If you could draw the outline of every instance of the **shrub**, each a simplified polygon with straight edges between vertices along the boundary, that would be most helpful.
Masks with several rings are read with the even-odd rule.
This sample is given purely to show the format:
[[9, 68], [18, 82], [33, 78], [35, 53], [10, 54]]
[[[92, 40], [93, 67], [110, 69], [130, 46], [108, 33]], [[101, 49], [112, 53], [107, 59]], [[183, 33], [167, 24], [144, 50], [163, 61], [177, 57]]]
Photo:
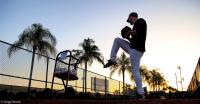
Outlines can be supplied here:
[[69, 87], [67, 88], [66, 88], [65, 92], [66, 90], [65, 95], [67, 98], [76, 98], [77, 93], [74, 89], [73, 87]]
[[16, 94], [16, 99], [26, 99], [27, 97], [27, 93], [25, 92], [19, 92], [17, 93]]
[[79, 92], [77, 96], [79, 99], [92, 99], [93, 96], [91, 92], [83, 93], [85, 92]]
[[43, 91], [39, 92], [36, 94], [37, 98], [42, 98], [47, 99], [48, 98], [52, 98], [54, 94], [50, 91], [52, 90], [48, 88], [44, 89]]

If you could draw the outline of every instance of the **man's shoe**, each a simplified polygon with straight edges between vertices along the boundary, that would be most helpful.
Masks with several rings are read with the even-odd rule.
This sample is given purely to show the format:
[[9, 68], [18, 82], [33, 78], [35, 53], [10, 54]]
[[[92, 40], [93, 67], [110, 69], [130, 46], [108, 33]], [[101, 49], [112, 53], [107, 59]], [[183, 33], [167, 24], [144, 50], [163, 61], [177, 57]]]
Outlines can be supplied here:
[[104, 66], [104, 68], [107, 68], [111, 66], [116, 64], [116, 62], [111, 61], [113, 60], [108, 60], [108, 61]]
[[139, 94], [130, 94], [129, 97], [131, 99], [137, 99], [142, 100], [146, 99], [146, 96], [142, 94], [143, 95]]

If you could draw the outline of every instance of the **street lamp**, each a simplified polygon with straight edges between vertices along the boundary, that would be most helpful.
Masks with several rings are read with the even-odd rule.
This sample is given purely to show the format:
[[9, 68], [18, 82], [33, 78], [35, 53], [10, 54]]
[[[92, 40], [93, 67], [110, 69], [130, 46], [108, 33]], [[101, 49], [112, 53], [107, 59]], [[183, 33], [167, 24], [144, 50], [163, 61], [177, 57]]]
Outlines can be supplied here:
[[180, 70], [180, 81], [182, 90], [183, 92], [183, 84], [182, 83], [183, 79], [181, 73], [181, 67], [179, 66], [176, 67]]
[[176, 83], [177, 89], [178, 92], [178, 85], [177, 76], [175, 72]]

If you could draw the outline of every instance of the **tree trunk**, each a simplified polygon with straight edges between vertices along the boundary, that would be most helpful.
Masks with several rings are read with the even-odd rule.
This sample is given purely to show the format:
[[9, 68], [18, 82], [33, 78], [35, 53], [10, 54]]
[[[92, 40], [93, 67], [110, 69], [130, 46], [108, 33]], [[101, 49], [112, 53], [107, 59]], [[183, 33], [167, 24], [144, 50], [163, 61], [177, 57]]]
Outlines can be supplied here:
[[155, 91], [155, 81], [153, 79], [153, 91]]
[[124, 86], [125, 82], [124, 84], [125, 80], [125, 77], [124, 79], [125, 75], [124, 71], [122, 71], [123, 73], [123, 96], [125, 92], [125, 84]]
[[82, 82], [83, 80], [82, 84], [83, 92], [85, 92], [84, 83], [85, 85], [85, 70], [83, 70], [83, 75]]
[[33, 48], [32, 58], [31, 67], [29, 80], [28, 87], [28, 93], [27, 91], [28, 95], [29, 97], [30, 95], [30, 91], [32, 78], [33, 68], [34, 64], [35, 52], [35, 48]]
[[85, 61], [85, 94], [87, 91], [87, 61]]

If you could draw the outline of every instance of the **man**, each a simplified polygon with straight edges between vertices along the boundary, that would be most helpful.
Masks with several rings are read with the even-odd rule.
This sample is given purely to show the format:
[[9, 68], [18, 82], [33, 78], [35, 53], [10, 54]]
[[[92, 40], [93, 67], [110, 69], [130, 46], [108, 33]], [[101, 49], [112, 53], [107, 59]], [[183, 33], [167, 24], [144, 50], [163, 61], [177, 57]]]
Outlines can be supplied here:
[[131, 14], [130, 12], [127, 22], [134, 26], [133, 27], [132, 30], [128, 31], [124, 37], [124, 38], [128, 40], [128, 41], [125, 40], [121, 38], [115, 38], [115, 40], [114, 40], [110, 56], [110, 61], [109, 59], [106, 65], [104, 65], [104, 68], [107, 68], [111, 66], [112, 65], [116, 64], [116, 56], [118, 51], [120, 47], [127, 53], [130, 55], [131, 63], [131, 70], [134, 77], [134, 79], [136, 83], [138, 95], [139, 100], [140, 99], [145, 99], [145, 93], [143, 88], [142, 87], [142, 81], [141, 77], [140, 70], [139, 71], [141, 56], [142, 58], [144, 51], [145, 53], [145, 43], [146, 39], [147, 25], [145, 20], [141, 18], [138, 18], [138, 14], [136, 12], [132, 12]]

